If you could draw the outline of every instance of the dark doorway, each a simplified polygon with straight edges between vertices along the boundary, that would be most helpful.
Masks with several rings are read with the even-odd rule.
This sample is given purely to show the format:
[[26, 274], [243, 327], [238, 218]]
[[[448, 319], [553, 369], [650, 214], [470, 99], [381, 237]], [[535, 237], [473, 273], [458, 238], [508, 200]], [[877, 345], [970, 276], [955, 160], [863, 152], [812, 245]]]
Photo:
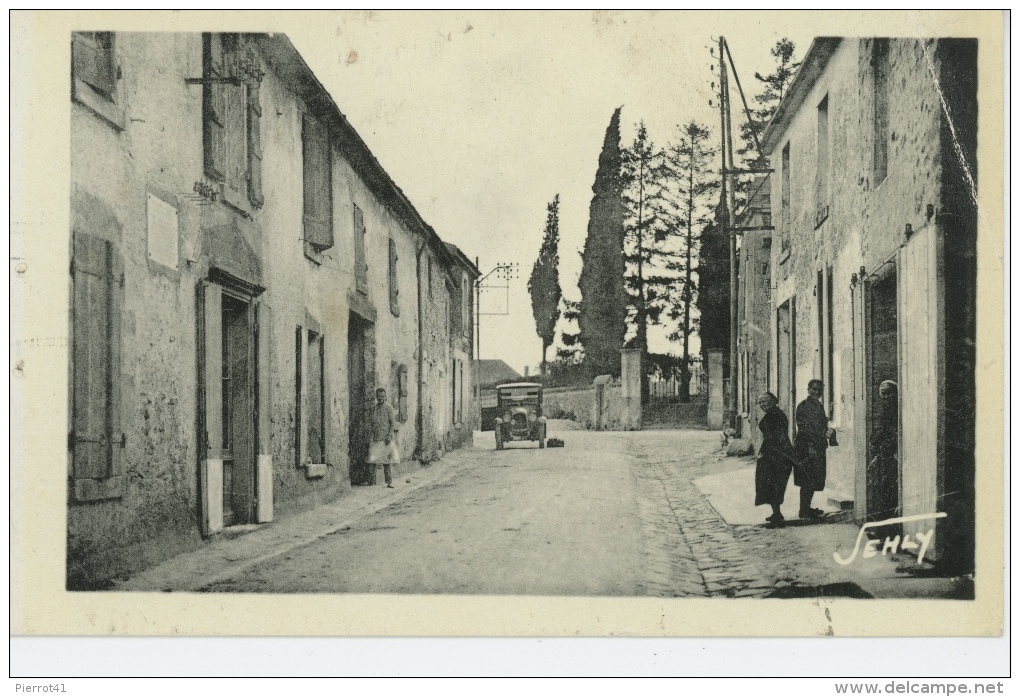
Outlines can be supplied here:
[[351, 483], [355, 485], [367, 485], [375, 483], [375, 468], [367, 465], [369, 448], [368, 411], [369, 404], [366, 399], [368, 387], [366, 354], [367, 350], [367, 334], [370, 329], [371, 324], [352, 312], [349, 317], [348, 334], [349, 427], [349, 472]]
[[897, 273], [895, 264], [889, 263], [865, 283], [866, 395], [867, 419], [866, 515], [868, 520], [880, 520], [897, 516], [900, 505], [899, 439], [898, 435], [899, 425], [897, 395], [883, 398], [880, 387], [884, 381], [898, 381]]
[[221, 380], [222, 412], [223, 504], [223, 522], [225, 526], [254, 522], [255, 482], [255, 458], [254, 347], [251, 312], [251, 304], [224, 293], [222, 299], [222, 376]]

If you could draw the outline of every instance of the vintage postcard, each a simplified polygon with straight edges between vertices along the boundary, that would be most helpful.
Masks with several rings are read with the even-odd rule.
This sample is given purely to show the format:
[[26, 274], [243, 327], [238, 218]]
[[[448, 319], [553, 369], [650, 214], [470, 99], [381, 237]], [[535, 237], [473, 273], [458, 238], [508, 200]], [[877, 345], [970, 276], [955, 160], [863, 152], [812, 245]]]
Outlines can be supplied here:
[[11, 633], [28, 635], [991, 636], [1003, 633], [1003, 295], [1004, 19], [1000, 12], [279, 12], [16, 12], [12, 14], [11, 273], [12, 312]]

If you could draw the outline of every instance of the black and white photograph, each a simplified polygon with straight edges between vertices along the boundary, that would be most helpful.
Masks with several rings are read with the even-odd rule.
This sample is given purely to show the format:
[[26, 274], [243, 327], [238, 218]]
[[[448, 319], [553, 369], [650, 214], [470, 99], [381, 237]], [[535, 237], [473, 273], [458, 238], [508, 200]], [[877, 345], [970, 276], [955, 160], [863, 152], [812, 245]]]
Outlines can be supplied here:
[[108, 12], [21, 13], [11, 39], [29, 76], [13, 98], [12, 163], [12, 633], [19, 634], [769, 636], [1001, 635], [1003, 628], [1003, 20], [1000, 12], [862, 12], [852, 25], [839, 13], [608, 11]]

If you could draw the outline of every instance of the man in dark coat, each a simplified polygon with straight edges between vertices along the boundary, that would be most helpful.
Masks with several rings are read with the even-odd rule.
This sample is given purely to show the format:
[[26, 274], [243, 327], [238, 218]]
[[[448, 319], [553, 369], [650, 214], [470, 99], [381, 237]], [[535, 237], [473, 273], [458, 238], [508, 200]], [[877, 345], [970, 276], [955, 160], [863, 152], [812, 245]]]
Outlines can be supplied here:
[[822, 510], [810, 507], [814, 492], [824, 490], [826, 475], [826, 450], [830, 437], [835, 433], [828, 425], [828, 419], [821, 401], [824, 391], [824, 385], [821, 380], [813, 379], [808, 382], [808, 397], [797, 406], [795, 416], [797, 429], [794, 444], [795, 453], [800, 465], [794, 468], [794, 482], [800, 489], [800, 502], [799, 517], [804, 518], [815, 518], [824, 515]]
[[763, 414], [759, 424], [763, 439], [757, 457], [755, 477], [755, 505], [770, 505], [774, 513], [765, 520], [774, 527], [782, 527], [785, 521], [780, 509], [794, 461], [793, 447], [790, 442], [788, 433], [789, 419], [777, 405], [778, 399], [767, 391], [758, 398], [757, 403]]

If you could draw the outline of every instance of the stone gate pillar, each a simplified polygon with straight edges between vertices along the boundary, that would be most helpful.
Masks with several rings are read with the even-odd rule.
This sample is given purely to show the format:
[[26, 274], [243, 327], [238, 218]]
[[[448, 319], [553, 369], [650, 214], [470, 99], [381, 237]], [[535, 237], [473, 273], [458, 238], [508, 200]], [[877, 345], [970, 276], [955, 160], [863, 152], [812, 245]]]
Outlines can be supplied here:
[[641, 430], [642, 406], [641, 399], [643, 375], [642, 364], [642, 357], [643, 351], [639, 349], [622, 349], [621, 354], [621, 380], [622, 394], [624, 403], [621, 420], [621, 427], [625, 430]]
[[709, 430], [719, 430], [723, 429], [724, 405], [723, 360], [723, 354], [721, 350], [709, 350], [708, 355], [708, 369], [707, 373], [708, 393], [708, 400], [707, 423]]

